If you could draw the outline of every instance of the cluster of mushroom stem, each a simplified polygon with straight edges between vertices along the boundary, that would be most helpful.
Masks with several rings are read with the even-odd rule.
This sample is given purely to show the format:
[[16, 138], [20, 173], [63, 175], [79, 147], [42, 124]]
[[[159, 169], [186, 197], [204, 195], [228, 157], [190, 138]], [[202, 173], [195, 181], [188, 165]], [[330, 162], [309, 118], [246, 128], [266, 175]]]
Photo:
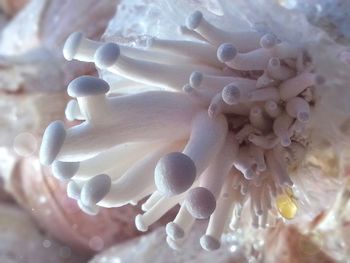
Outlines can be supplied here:
[[147, 201], [141, 206], [145, 213], [135, 218], [137, 229], [144, 231], [170, 209], [179, 203], [180, 209], [175, 219], [166, 225], [167, 241], [172, 248], [179, 248], [196, 220], [209, 219], [207, 230], [200, 240], [201, 246], [207, 250], [214, 250], [220, 247], [220, 237], [228, 227], [235, 229], [239, 223], [243, 208], [250, 210], [252, 224], [256, 227], [267, 227], [270, 217], [282, 216], [291, 219], [296, 214], [296, 204], [292, 193], [293, 181], [290, 171], [302, 162], [308, 143], [309, 124], [315, 99], [314, 88], [325, 80], [315, 73], [310, 59], [303, 48], [279, 39], [270, 32], [245, 31], [241, 32], [227, 32], [215, 26], [205, 19], [200, 11], [196, 11], [187, 18], [186, 33], [193, 39], [187, 40], [172, 40], [149, 38], [146, 47], [140, 48], [110, 43], [103, 43], [87, 39], [80, 33], [74, 33], [67, 40], [64, 49], [66, 59], [94, 62], [97, 67], [114, 73], [126, 79], [123, 83], [132, 89], [148, 84], [160, 90], [124, 94], [118, 91], [124, 86], [110, 85], [104, 80], [90, 76], [82, 76], [72, 81], [68, 87], [68, 94], [73, 98], [67, 105], [66, 114], [67, 120], [82, 120], [81, 124], [66, 130], [62, 121], [56, 121], [49, 125], [44, 135], [40, 155], [43, 164], [52, 166], [54, 175], [59, 179], [69, 181], [67, 192], [70, 197], [76, 199], [81, 209], [90, 214], [96, 214], [99, 207], [117, 207], [138, 202], [148, 196]]

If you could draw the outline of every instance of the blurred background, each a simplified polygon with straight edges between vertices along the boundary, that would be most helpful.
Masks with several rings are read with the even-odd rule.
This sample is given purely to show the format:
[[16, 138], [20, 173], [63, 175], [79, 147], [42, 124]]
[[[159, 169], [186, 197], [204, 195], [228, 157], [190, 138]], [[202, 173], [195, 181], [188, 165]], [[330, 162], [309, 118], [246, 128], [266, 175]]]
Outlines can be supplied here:
[[[62, 48], [66, 39], [72, 32], [81, 31], [90, 39], [109, 39], [120, 38], [125, 32], [121, 32], [122, 25], [115, 26], [120, 21], [118, 10], [124, 15], [128, 13], [125, 9], [133, 10], [133, 23], [128, 29], [137, 31], [154, 25], [146, 25], [142, 18], [153, 17], [157, 1], [145, 0], [134, 1], [101, 0], [0, 0], [0, 207], [0, 262], [5, 263], [112, 262], [319, 262], [350, 262], [350, 210], [348, 202], [350, 194], [350, 185], [347, 178], [329, 187], [333, 202], [328, 209], [322, 210], [304, 224], [284, 224], [280, 222], [263, 233], [257, 230], [239, 231], [234, 235], [226, 234], [223, 248], [210, 254], [201, 250], [197, 242], [202, 226], [198, 225], [191, 235], [182, 252], [171, 251], [164, 241], [165, 237], [162, 220], [145, 234], [137, 231], [134, 225], [134, 216], [141, 212], [139, 207], [127, 206], [115, 209], [104, 209], [96, 216], [89, 216], [80, 211], [75, 202], [66, 197], [66, 185], [53, 177], [49, 168], [41, 166], [38, 160], [38, 151], [44, 130], [51, 121], [64, 118], [64, 112], [67, 101], [66, 86], [74, 78], [81, 75], [99, 75], [93, 64], [65, 61], [62, 55]], [[270, 0], [277, 5], [282, 5], [294, 12], [302, 12], [310, 24], [323, 29], [335, 42], [348, 47], [350, 38], [350, 0], [345, 0]], [[338, 163], [333, 160], [332, 168], [338, 172]], [[350, 65], [350, 54], [342, 57]]]

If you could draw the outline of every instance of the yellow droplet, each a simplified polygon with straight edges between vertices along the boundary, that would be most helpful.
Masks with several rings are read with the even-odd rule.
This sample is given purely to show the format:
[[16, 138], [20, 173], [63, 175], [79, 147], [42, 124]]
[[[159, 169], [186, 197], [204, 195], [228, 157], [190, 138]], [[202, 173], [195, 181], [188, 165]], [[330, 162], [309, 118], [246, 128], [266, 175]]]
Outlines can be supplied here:
[[276, 205], [279, 212], [281, 216], [285, 218], [285, 219], [289, 219], [289, 220], [294, 218], [298, 210], [296, 202], [291, 195], [285, 194], [280, 194], [276, 199]]

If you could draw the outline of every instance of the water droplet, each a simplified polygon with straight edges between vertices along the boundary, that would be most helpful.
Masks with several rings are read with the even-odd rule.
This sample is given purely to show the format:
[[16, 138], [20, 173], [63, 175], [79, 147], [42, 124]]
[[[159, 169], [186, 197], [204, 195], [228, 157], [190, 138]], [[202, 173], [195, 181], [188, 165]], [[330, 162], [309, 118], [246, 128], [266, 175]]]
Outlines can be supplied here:
[[43, 247], [46, 248], [50, 248], [52, 244], [50, 240], [44, 240], [43, 243]]
[[38, 148], [38, 144], [37, 140], [33, 134], [26, 132], [23, 133], [21, 133], [15, 137], [14, 141], [13, 146], [14, 151], [20, 156], [24, 157], [28, 157], [32, 155], [37, 149]]

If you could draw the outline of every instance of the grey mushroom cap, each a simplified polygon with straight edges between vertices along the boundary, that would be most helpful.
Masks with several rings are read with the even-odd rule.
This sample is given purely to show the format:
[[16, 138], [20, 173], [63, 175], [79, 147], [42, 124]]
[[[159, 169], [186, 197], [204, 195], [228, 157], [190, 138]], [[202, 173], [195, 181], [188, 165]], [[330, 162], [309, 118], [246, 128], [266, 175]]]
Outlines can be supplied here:
[[193, 30], [197, 28], [199, 25], [203, 17], [203, 14], [199, 11], [197, 10], [188, 17], [186, 21], [186, 25], [189, 29]]
[[205, 235], [200, 238], [200, 243], [202, 248], [208, 251], [211, 251], [219, 249], [221, 245], [219, 240], [209, 235]]
[[108, 92], [110, 88], [108, 83], [102, 79], [91, 76], [80, 76], [69, 83], [67, 90], [68, 95], [72, 97], [85, 97], [98, 95], [107, 93]]
[[158, 191], [164, 195], [169, 196], [177, 195], [182, 193], [189, 189], [193, 183], [196, 177], [196, 168], [194, 163], [191, 158], [184, 154], [180, 152], [174, 152], [166, 155], [161, 158], [158, 162], [155, 169], [155, 183]]
[[232, 44], [228, 43], [222, 43], [217, 50], [217, 58], [222, 62], [227, 62], [232, 60], [237, 54], [237, 50]]
[[77, 50], [83, 37], [83, 34], [80, 32], [74, 32], [76, 33], [72, 33], [67, 39], [64, 45], [63, 50], [63, 55], [65, 59], [69, 61], [73, 60], [74, 57], [77, 52]]
[[84, 205], [89, 207], [96, 204], [103, 199], [110, 190], [111, 186], [111, 179], [108, 175], [104, 174], [100, 174], [95, 176], [85, 183], [82, 188], [81, 193], [81, 200]]
[[187, 194], [185, 202], [187, 210], [194, 218], [199, 219], [205, 219], [209, 218], [214, 211], [216, 207], [216, 200], [214, 195], [207, 188], [201, 187], [197, 187], [192, 189], [187, 193]]
[[166, 232], [168, 236], [175, 240], [183, 238], [185, 234], [184, 230], [177, 224], [173, 222], [171, 222], [166, 225]]
[[118, 59], [120, 55], [120, 48], [117, 44], [113, 43], [106, 43], [98, 48], [95, 53], [94, 57], [95, 65], [100, 68], [105, 69], [103, 68], [108, 68], [114, 65]]
[[47, 127], [44, 133], [41, 146], [39, 155], [40, 161], [43, 165], [51, 165], [54, 160], [55, 160], [57, 156], [60, 151], [66, 137], [66, 131], [65, 129], [62, 121], [54, 121]]
[[190, 81], [189, 81], [191, 86], [195, 88], [200, 86], [201, 83], [203, 79], [203, 74], [199, 72], [195, 71], [196, 72], [192, 72], [192, 74], [190, 76]]

